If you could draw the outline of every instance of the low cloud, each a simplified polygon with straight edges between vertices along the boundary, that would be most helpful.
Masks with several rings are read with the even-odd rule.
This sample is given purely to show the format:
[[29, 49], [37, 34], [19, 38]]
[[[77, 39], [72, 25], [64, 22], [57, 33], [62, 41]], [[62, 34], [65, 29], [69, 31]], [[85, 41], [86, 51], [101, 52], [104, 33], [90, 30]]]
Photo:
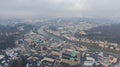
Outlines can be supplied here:
[[0, 16], [18, 16], [22, 17], [23, 15], [23, 17], [32, 16], [86, 16], [88, 15], [93, 16], [91, 15], [98, 16], [118, 16], [120, 15], [119, 11], [120, 13], [120, 4], [119, 6], [120, 1], [118, 0], [0, 0]]

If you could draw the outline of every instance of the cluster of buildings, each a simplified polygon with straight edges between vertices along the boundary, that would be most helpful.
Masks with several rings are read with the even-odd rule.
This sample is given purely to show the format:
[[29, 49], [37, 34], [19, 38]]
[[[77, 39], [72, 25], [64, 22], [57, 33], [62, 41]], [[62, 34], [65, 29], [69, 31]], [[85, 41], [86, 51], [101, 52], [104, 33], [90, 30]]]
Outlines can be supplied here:
[[[74, 33], [69, 32], [71, 31], [67, 31], [63, 28], [60, 28], [59, 30], [59, 27], [57, 31], [54, 31], [50, 29], [46, 30], [48, 32], [52, 34], [61, 38], [62, 37], [64, 39], [74, 42], [81, 42], [91, 44], [94, 46], [95, 43], [95, 46], [106, 49], [118, 52], [120, 51], [120, 47], [119, 44], [115, 43], [111, 43], [107, 41], [97, 41], [96, 39], [96, 41], [88, 39], [89, 38], [83, 37], [79, 38], [75, 37]], [[84, 31], [80, 31], [79, 33], [82, 37], [82, 35], [86, 35], [87, 33]]]
[[15, 48], [11, 49], [9, 48], [5, 50], [1, 50], [0, 53], [0, 67], [11, 67], [12, 61], [13, 60], [17, 59], [20, 55], [21, 49], [19, 48]]
[[[53, 36], [49, 37], [46, 36], [46, 37], [37, 33], [30, 31], [21, 38], [15, 41], [16, 46], [15, 48], [2, 50], [0, 52], [0, 67], [120, 67], [120, 57], [111, 55], [112, 54], [107, 54], [101, 51], [93, 51], [91, 50], [86, 46], [80, 44], [80, 46], [76, 43], [71, 40], [76, 40], [68, 34], [69, 36], [67, 39], [71, 38], [70, 39], [69, 41], [63, 40], [59, 38]], [[109, 46], [111, 46], [110, 49], [114, 49], [112, 47], [114, 46], [116, 49], [118, 46], [118, 45], [114, 43], [110, 43]], [[97, 42], [97, 41], [94, 43], [99, 43], [98, 46], [103, 47], [103, 44], [105, 47], [105, 42], [100, 42], [102, 41]], [[61, 33], [64, 34], [68, 32], [64, 31]], [[85, 34], [84, 32], [80, 32], [83, 34], [83, 33]], [[55, 33], [53, 32], [52, 32], [53, 34]], [[65, 35], [64, 37], [66, 37]]]
[[[79, 54], [83, 54], [78, 56], [81, 57], [80, 60], [81, 63], [80, 64], [85, 67], [119, 67], [119, 63], [120, 59], [119, 61], [119, 56], [114, 55], [109, 53], [106, 53], [102, 52], [102, 49], [107, 49], [109, 51], [113, 50], [114, 51], [119, 53], [116, 55], [119, 55], [120, 48], [118, 44], [116, 43], [110, 43], [106, 41], [105, 42], [103, 41], [96, 41], [90, 40], [86, 38], [80, 38], [82, 39], [78, 41], [80, 42], [91, 43], [92, 44], [100, 48], [101, 48], [99, 52], [97, 50], [96, 52], [86, 51], [87, 49], [83, 47], [84, 48], [80, 48], [81, 50], [80, 49]], [[69, 41], [73, 41], [78, 42], [75, 38], [74, 40], [75, 36], [73, 39], [73, 35], [72, 35], [68, 37], [67, 35], [71, 35], [66, 31], [65, 30], [63, 34], [63, 30], [61, 34], [61, 31], [55, 31], [55, 32], [51, 30], [45, 30], [52, 34], [56, 36], [59, 36], [65, 38], [63, 39], [68, 39]], [[82, 32], [79, 33], [85, 35], [86, 34], [83, 30]], [[66, 56], [64, 57], [64, 52], [63, 54], [63, 58], [65, 58], [66, 58]], [[68, 58], [68, 59], [72, 59], [70, 58]]]

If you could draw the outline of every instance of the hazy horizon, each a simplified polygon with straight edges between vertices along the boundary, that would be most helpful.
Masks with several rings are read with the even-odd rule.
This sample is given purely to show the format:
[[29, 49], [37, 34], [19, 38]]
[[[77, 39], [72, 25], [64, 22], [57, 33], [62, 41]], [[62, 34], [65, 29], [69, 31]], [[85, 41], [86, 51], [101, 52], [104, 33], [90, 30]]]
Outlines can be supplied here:
[[120, 1], [118, 0], [0, 0], [0, 17], [52, 17], [50, 16], [55, 17], [71, 17], [88, 16], [102, 16], [106, 17], [113, 16], [119, 16], [120, 14], [120, 3], [119, 5]]

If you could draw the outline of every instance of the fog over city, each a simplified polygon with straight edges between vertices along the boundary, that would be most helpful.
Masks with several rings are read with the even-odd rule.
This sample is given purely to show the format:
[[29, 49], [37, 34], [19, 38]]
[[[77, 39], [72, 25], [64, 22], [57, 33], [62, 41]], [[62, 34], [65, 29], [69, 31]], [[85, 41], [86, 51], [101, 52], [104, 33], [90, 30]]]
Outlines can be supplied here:
[[106, 17], [111, 16], [119, 16], [120, 14], [120, 3], [119, 5], [120, 1], [118, 0], [0, 0], [0, 17], [38, 17], [36, 16], [43, 17], [56, 16], [60, 16], [64, 17], [65, 16], [69, 17], [73, 16], [71, 17], [86, 16], [105, 16], [103, 17], [108, 16]]
[[0, 0], [0, 67], [120, 67], [120, 0]]

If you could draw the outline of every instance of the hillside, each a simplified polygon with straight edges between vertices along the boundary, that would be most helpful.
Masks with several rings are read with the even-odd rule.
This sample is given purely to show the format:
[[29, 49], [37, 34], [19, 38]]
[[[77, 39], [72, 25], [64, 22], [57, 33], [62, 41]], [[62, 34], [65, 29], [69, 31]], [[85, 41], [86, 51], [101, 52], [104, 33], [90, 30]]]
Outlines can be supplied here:
[[87, 36], [88, 38], [96, 40], [106, 40], [110, 42], [113, 42], [120, 43], [120, 24], [113, 24], [109, 26], [102, 26], [93, 28], [88, 31], [89, 32]]

